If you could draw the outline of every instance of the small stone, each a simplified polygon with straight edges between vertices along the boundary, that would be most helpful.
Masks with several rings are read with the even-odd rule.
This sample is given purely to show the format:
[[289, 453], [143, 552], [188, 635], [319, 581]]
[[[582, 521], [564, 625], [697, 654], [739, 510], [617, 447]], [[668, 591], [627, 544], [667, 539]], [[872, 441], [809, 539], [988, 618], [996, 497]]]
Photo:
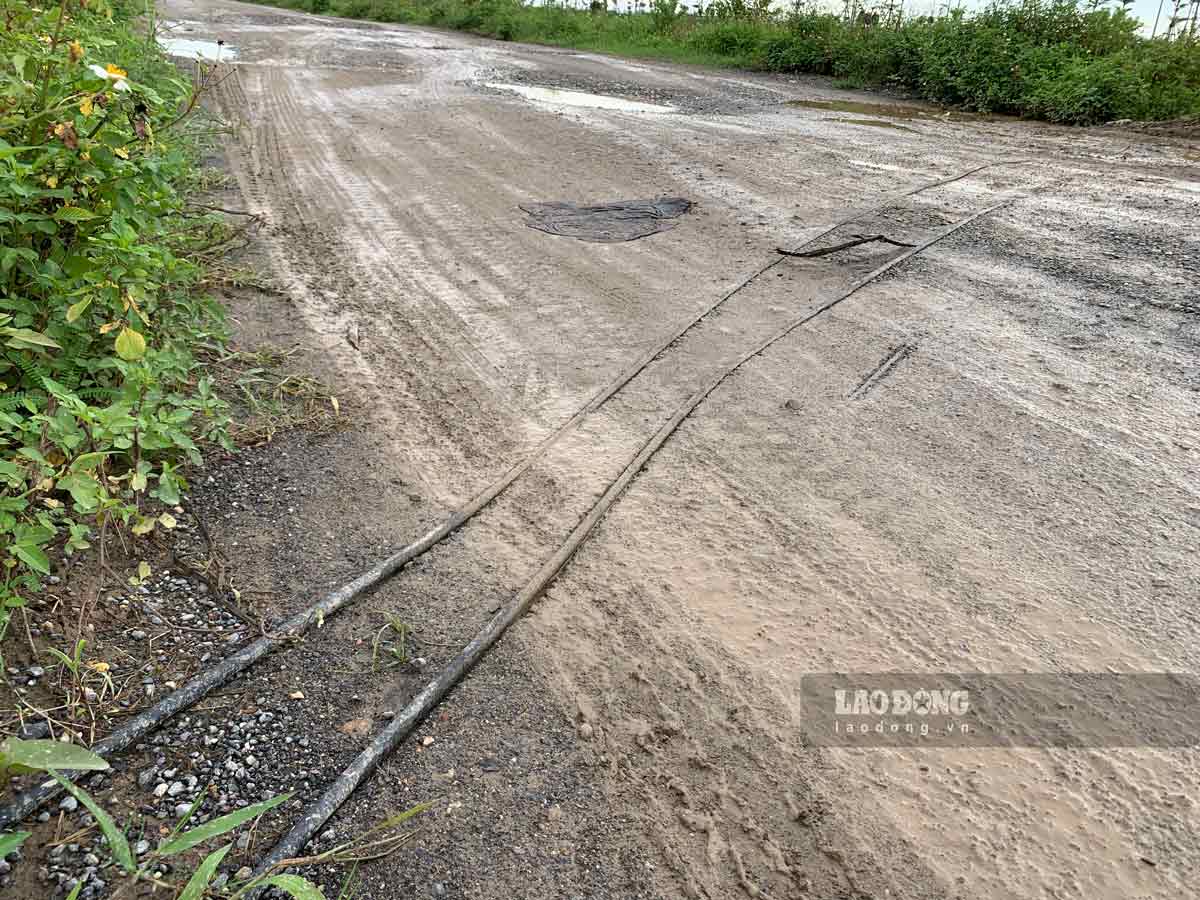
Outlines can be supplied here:
[[594, 734], [593, 726], [590, 723], [584, 722], [577, 727], [577, 733], [580, 739], [585, 740], [591, 740]]
[[148, 852], [150, 848], [150, 842], [144, 839], [139, 841], [135, 844], [134, 851], [137, 856], [141, 856]]
[[142, 630], [134, 630], [130, 632], [130, 637], [135, 640], [144, 640], [147, 636], [146, 632]]
[[167, 794], [169, 787], [167, 783], [163, 782], [157, 785], [153, 792], [154, 796], [161, 799], [163, 797]]
[[244, 866], [235, 873], [235, 880], [240, 881], [245, 881], [252, 877], [254, 871], [248, 866]]
[[191, 808], [191, 803], [179, 803], [174, 809], [175, 817], [181, 818], [188, 813]]
[[171, 797], [175, 797], [184, 792], [185, 788], [183, 783], [179, 781], [174, 781], [169, 787], [166, 793]]
[[42, 678], [45, 674], [45, 668], [38, 666], [33, 666], [28, 669], [28, 673], [31, 678]]
[[78, 809], [79, 803], [77, 799], [73, 796], [69, 796], [60, 801], [59, 808], [67, 812], [73, 812]]
[[435, 737], [426, 735], [422, 740], [422, 745], [426, 747], [431, 746], [435, 741]]

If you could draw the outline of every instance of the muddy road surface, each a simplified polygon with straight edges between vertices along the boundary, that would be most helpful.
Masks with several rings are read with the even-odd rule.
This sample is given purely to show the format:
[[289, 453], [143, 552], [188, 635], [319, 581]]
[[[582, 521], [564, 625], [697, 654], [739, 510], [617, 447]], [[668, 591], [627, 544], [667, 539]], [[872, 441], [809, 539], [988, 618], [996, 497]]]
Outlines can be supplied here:
[[[836, 90], [820, 82], [650, 64], [425, 30], [322, 18], [220, 0], [168, 0], [160, 5], [171, 37], [224, 43], [226, 77], [212, 101], [233, 130], [223, 145], [244, 206], [267, 217], [266, 258], [282, 294], [239, 313], [242, 327], [303, 348], [311, 369], [329, 382], [354, 426], [323, 440], [279, 444], [232, 468], [246, 486], [224, 522], [233, 557], [280, 613], [435, 524], [529, 452], [655, 343], [734, 292], [558, 443], [477, 519], [358, 605], [248, 676], [247, 697], [306, 696], [291, 711], [294, 735], [256, 747], [262, 784], [314, 794], [554, 551], [643, 443], [693, 392], [793, 319], [817, 313], [714, 389], [651, 460], [535, 607], [332, 821], [330, 841], [421, 799], [434, 802], [420, 833], [392, 857], [362, 866], [361, 896], [1163, 898], [1190, 895], [1200, 874], [1200, 772], [1195, 749], [816, 747], [801, 711], [801, 676], [823, 672], [1195, 672], [1200, 664], [1200, 377], [1199, 178], [1195, 140], [970, 117]], [[521, 204], [653, 199], [667, 195], [695, 204], [671, 229], [633, 242], [589, 243], [527, 227]], [[875, 241], [817, 257], [778, 257], [776, 247], [820, 247], [875, 233], [912, 246], [999, 202], [1003, 205], [890, 268], [830, 309], [820, 309], [911, 248]], [[389, 611], [405, 619], [425, 668], [371, 669], [372, 642]], [[202, 711], [188, 728], [223, 722]]]

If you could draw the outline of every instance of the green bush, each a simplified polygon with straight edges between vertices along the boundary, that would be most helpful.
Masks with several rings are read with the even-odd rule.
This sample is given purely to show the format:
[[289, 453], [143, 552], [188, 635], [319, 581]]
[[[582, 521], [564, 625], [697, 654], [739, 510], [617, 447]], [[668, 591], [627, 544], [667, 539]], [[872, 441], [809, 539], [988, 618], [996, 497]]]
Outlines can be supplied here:
[[20, 604], [50, 570], [49, 548], [58, 543], [67, 553], [89, 546], [93, 528], [104, 523], [131, 527], [135, 534], [174, 524], [169, 515], [157, 519], [141, 509], [150, 497], [174, 505], [185, 485], [178, 470], [182, 461], [200, 462], [197, 439], [225, 440], [223, 407], [192, 357], [192, 347], [220, 336], [220, 309], [192, 291], [200, 272], [188, 254], [213, 224], [185, 214], [182, 191], [195, 176], [194, 149], [179, 133], [193, 89], [131, 21], [146, 8], [142, 2], [60, 0], [44, 9], [22, 3], [6, 3], [7, 27], [0, 32], [0, 360], [0, 541], [4, 544], [0, 612]]
[[761, 24], [750, 20], [724, 19], [715, 21], [698, 23], [685, 37], [688, 46], [703, 53], [747, 64], [764, 60], [767, 48], [767, 32]]

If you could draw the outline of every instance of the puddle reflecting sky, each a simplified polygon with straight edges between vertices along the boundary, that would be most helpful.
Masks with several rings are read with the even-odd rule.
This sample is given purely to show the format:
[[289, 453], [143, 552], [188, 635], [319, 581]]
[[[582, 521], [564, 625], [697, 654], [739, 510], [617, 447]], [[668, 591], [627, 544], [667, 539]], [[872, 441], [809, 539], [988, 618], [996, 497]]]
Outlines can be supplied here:
[[676, 112], [675, 107], [645, 103], [612, 96], [518, 84], [490, 82], [486, 86], [495, 89], [516, 93], [531, 100], [558, 105], [604, 109], [628, 112], [662, 114]]

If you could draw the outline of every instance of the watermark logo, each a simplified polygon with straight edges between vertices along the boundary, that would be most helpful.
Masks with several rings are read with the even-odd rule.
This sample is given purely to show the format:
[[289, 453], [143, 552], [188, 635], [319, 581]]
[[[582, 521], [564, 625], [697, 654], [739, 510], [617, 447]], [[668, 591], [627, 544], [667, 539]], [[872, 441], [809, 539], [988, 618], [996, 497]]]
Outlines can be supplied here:
[[816, 746], [869, 746], [1187, 747], [1200, 746], [1200, 678], [1176, 674], [1123, 674], [985, 675], [976, 673], [829, 673], [804, 676], [800, 681], [805, 737]]

